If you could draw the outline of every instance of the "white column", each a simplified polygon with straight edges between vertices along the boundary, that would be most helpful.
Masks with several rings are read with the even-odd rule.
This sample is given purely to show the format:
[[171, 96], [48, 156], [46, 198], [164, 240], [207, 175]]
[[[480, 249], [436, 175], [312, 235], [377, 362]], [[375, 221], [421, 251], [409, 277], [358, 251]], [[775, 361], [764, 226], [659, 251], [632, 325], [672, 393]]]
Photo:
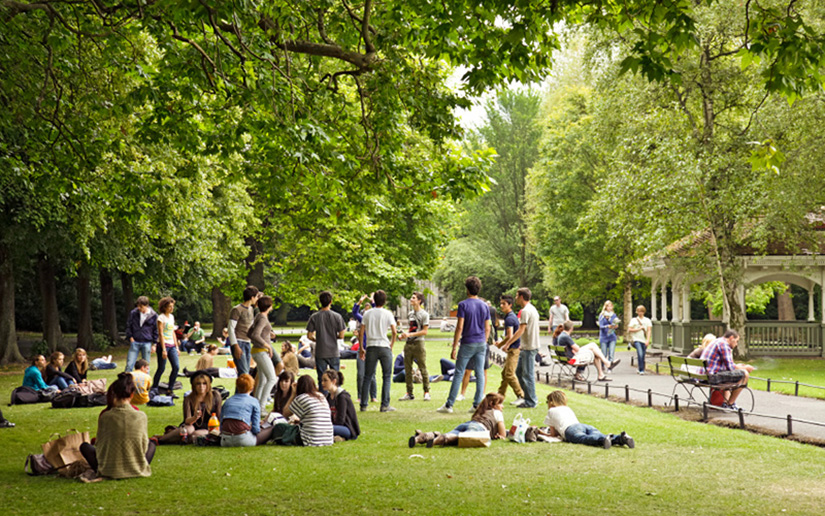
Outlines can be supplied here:
[[667, 280], [663, 280], [661, 288], [661, 304], [662, 312], [660, 320], [664, 322], [668, 321], [667, 314]]
[[690, 305], [690, 298], [689, 300], [690, 292], [690, 288], [689, 284], [685, 283], [682, 288], [682, 301], [683, 311], [682, 322], [691, 322]]
[[672, 314], [671, 320], [674, 322], [679, 322], [682, 320], [681, 299], [681, 285], [674, 280], [672, 284], [671, 294], [672, 298], [672, 302], [671, 306]]
[[808, 316], [807, 320], [810, 322], [815, 322], [814, 307], [814, 284], [812, 281], [810, 287], [808, 291]]
[[[651, 296], [651, 321], [658, 321], [657, 314], [657, 298], [655, 282], [652, 283]], [[825, 321], [825, 310], [823, 313], [823, 321]]]
[[821, 320], [822, 324], [825, 324], [825, 268], [820, 267], [820, 276], [821, 298]]

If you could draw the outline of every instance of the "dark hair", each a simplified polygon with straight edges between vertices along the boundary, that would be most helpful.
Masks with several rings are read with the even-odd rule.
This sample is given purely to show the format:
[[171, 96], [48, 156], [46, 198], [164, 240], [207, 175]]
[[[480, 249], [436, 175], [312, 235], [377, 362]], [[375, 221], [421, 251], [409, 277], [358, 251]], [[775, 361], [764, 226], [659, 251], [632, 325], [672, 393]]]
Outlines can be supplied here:
[[110, 386], [107, 391], [107, 408], [111, 409], [113, 407], [116, 400], [125, 399], [130, 399], [135, 391], [133, 376], [129, 373], [122, 372], [118, 374], [117, 378]]
[[332, 301], [332, 293], [328, 291], [322, 291], [319, 295], [319, 301], [323, 309], [331, 305]]
[[243, 301], [245, 302], [250, 300], [256, 296], [259, 292], [258, 288], [250, 285], [245, 288], [243, 292]]
[[36, 354], [32, 356], [30, 360], [31, 365], [36, 365], [36, 364], [40, 357], [44, 357], [45, 358], [42, 354]]
[[218, 349], [218, 346], [214, 344], [208, 344], [205, 351], [210, 352], [214, 351]]
[[526, 287], [523, 287], [518, 289], [517, 294], [518, 295], [522, 297], [525, 301], [530, 301], [532, 296], [530, 289]]
[[470, 276], [465, 279], [465, 287], [467, 291], [470, 295], [477, 296], [481, 289], [481, 282], [479, 278], [475, 276]]
[[50, 356], [48, 360], [48, 364], [57, 367], [57, 361], [60, 357], [65, 355], [62, 352], [58, 351], [54, 351]]
[[171, 297], [168, 296], [163, 298], [159, 301], [158, 309], [161, 315], [166, 313], [166, 307], [170, 305], [175, 303], [175, 300]]
[[[282, 413], [285, 406], [291, 396], [291, 393], [295, 391], [295, 375], [290, 371], [284, 370], [278, 377], [275, 388], [275, 392], [273, 402], [273, 411], [276, 412]], [[287, 394], [283, 394], [280, 388], [281, 382], [287, 379], [290, 381], [290, 389]]]
[[136, 369], [140, 369], [144, 367], [149, 365], [148, 361], [144, 359], [140, 359], [135, 362], [134, 367]]
[[382, 307], [386, 302], [387, 296], [385, 291], [381, 290], [377, 290], [374, 294], [373, 298], [375, 303], [376, 308], [377, 307]]
[[565, 325], [563, 324], [559, 324], [555, 330], [554, 329], [553, 338], [555, 339], [564, 331]]
[[502, 295], [501, 297], [500, 295], [500, 300], [505, 301], [508, 305], [512, 306], [514, 304], [514, 300], [513, 296], [509, 295]]
[[318, 391], [314, 379], [309, 375], [303, 375], [298, 378], [296, 391], [296, 395], [306, 394], [317, 398], [323, 401], [323, 397]]
[[330, 368], [324, 372], [323, 376], [327, 377], [337, 385], [339, 386], [343, 385], [344, 381], [344, 375], [339, 371]]
[[413, 294], [418, 300], [420, 304], [425, 304], [425, 299], [423, 293], [419, 292], [420, 291], [415, 291]]
[[727, 339], [732, 337], [737, 338], [740, 336], [738, 332], [737, 331], [732, 329], [727, 329], [729, 330], [726, 330], [723, 336], [723, 338]]
[[148, 297], [144, 296], [139, 296], [136, 301], [136, 306], [149, 306], [150, 303]]
[[273, 298], [269, 296], [263, 296], [257, 300], [257, 306], [262, 313], [272, 307], [273, 303]]
[[295, 347], [290, 341], [286, 340], [282, 342], [282, 349], [284, 346], [288, 346], [288, 351], [293, 352], [293, 354], [296, 350]]
[[496, 392], [491, 392], [486, 395], [473, 414], [471, 419], [475, 421], [484, 414], [490, 410], [492, 410], [496, 405], [501, 404], [504, 400], [504, 396]]

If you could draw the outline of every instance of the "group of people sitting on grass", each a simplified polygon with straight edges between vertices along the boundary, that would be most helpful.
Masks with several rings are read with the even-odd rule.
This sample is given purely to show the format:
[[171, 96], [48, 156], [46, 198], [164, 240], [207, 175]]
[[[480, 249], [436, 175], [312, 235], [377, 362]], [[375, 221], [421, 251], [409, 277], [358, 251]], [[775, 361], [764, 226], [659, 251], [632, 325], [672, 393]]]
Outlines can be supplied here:
[[58, 351], [51, 353], [48, 360], [41, 354], [34, 355], [30, 361], [30, 365], [24, 372], [23, 386], [39, 391], [62, 391], [87, 382], [87, 374], [90, 369], [111, 369], [117, 366], [111, 362], [111, 356], [99, 358], [89, 362], [87, 352], [82, 348], [76, 348], [68, 365], [63, 370], [65, 357], [63, 353]]

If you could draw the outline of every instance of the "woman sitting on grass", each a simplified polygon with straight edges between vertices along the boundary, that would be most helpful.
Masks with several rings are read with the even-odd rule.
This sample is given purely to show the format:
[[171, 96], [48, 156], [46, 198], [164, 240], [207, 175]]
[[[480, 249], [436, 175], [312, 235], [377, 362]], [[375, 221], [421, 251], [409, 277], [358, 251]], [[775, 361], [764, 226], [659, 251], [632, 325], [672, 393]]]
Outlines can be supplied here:
[[429, 449], [434, 445], [448, 446], [457, 445], [460, 433], [467, 431], [485, 431], [489, 432], [491, 439], [500, 439], [506, 436], [502, 407], [504, 396], [495, 392], [486, 395], [473, 414], [471, 421], [460, 424], [456, 428], [445, 434], [441, 434], [437, 432], [423, 432], [416, 430], [415, 435], [409, 438], [409, 447], [413, 448], [417, 444], [425, 444]]
[[76, 348], [68, 365], [66, 366], [65, 373], [71, 376], [78, 384], [86, 382], [87, 378], [87, 373], [89, 369], [89, 364], [86, 351], [82, 348]]
[[220, 373], [219, 368], [214, 367], [214, 356], [218, 354], [218, 347], [214, 344], [210, 344], [205, 347], [205, 351], [198, 360], [194, 370], [190, 371], [184, 367], [183, 372], [184, 376], [188, 377], [192, 377], [198, 372], [205, 372], [214, 378], [220, 377]]
[[290, 371], [293, 375], [297, 375], [299, 370], [299, 362], [294, 345], [289, 341], [283, 341], [281, 349], [281, 356], [285, 371]]
[[322, 394], [318, 392], [313, 378], [309, 375], [303, 375], [298, 379], [295, 398], [284, 408], [283, 415], [287, 417], [296, 416], [300, 424], [300, 432], [302, 446], [327, 446], [333, 444], [333, 427], [331, 413], [329, 405]]
[[275, 391], [273, 398], [273, 407], [272, 412], [276, 412], [283, 415], [285, 409], [290, 401], [294, 398], [296, 394], [295, 376], [292, 372], [285, 369], [279, 376]]
[[61, 390], [68, 388], [68, 386], [76, 383], [75, 379], [70, 375], [62, 371], [62, 367], [64, 360], [64, 354], [58, 351], [54, 351], [50, 356], [49, 362], [46, 366], [46, 376], [45, 380], [48, 385], [52, 385], [57, 387]]
[[346, 440], [355, 440], [360, 433], [360, 429], [355, 408], [350, 395], [347, 391], [340, 387], [344, 381], [344, 377], [342, 373], [333, 369], [327, 369], [322, 376], [322, 388], [327, 392], [326, 397], [330, 407], [334, 438], [334, 442], [338, 442]]
[[[130, 401], [135, 389], [132, 375], [128, 373], [120, 373], [107, 392], [107, 408], [100, 413], [95, 444], [83, 443], [79, 450], [94, 472], [101, 476], [118, 479], [136, 477], [147, 477], [151, 475], [150, 463], [155, 453], [155, 444], [149, 440], [147, 426], [148, 422], [146, 414], [131, 405]], [[96, 475], [84, 475], [84, 481], [94, 480]]]
[[[183, 410], [184, 420], [180, 426], [168, 428], [167, 432], [161, 436], [154, 436], [153, 439], [159, 444], [171, 444], [195, 442], [196, 437], [208, 435], [208, 422], [214, 412], [220, 420], [221, 412], [221, 395], [212, 389], [212, 379], [208, 374], [199, 370], [190, 377], [192, 391], [183, 401]], [[182, 442], [182, 434], [185, 426], [187, 436], [186, 441]]]
[[39, 354], [32, 357], [30, 366], [25, 371], [22, 385], [37, 391], [55, 391], [59, 390], [57, 386], [46, 384], [43, 378], [43, 373], [46, 367], [46, 360], [44, 356]]
[[568, 442], [593, 446], [601, 446], [608, 450], [611, 446], [624, 445], [630, 448], [635, 448], [635, 440], [623, 431], [619, 435], [611, 434], [606, 436], [593, 426], [580, 423], [572, 410], [567, 405], [566, 393], [557, 390], [550, 393], [547, 397], [548, 412], [544, 422], [550, 429], [550, 436], [559, 437]]
[[260, 421], [261, 415], [259, 401], [251, 395], [256, 382], [250, 374], [241, 374], [236, 381], [236, 394], [227, 399], [223, 406], [223, 411], [221, 417], [221, 447], [245, 447], [263, 444], [271, 437], [272, 427], [261, 431]]

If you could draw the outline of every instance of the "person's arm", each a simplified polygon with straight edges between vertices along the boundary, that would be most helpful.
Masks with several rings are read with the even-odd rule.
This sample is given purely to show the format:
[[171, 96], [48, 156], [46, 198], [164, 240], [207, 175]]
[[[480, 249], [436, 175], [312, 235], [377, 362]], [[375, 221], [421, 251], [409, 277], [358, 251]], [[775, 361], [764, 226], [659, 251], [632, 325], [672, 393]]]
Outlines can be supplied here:
[[498, 421], [497, 424], [497, 435], [494, 437], [497, 439], [502, 439], [506, 438], [506, 430], [505, 425], [503, 421]]
[[260, 313], [253, 321], [252, 325], [248, 330], [247, 334], [253, 344], [257, 347], [267, 349], [269, 346], [262, 334], [263, 334], [265, 324]]
[[158, 341], [161, 349], [160, 350], [163, 359], [167, 359], [168, 355], [166, 349], [164, 337], [163, 332], [163, 320], [162, 322], [159, 317], [156, 325], [159, 337], [158, 336]]
[[130, 311], [127, 319], [126, 330], [125, 334], [126, 338], [129, 342], [134, 342], [134, 337], [133, 339], [134, 331], [133, 327], [134, 321], [134, 311]]
[[457, 350], [463, 329], [464, 322], [464, 318], [460, 316], [457, 320], [456, 328], [455, 328], [451, 354], [451, 360], [455, 361], [457, 356]]
[[484, 342], [486, 343], [489, 342], [489, 339], [491, 331], [492, 326], [491, 319], [487, 318], [485, 324], [485, 338]]
[[402, 333], [399, 337], [400, 340], [405, 340], [411, 338], [422, 336], [426, 336], [428, 333], [429, 325], [423, 325], [422, 329], [418, 331], [410, 333]]
[[294, 414], [292, 411], [292, 403], [296, 396], [296, 392], [294, 386], [291, 389], [291, 393], [289, 398], [285, 404], [283, 410], [282, 414], [286, 419], [290, 418]]
[[255, 398], [251, 398], [255, 401], [252, 405], [251, 427], [251, 431], [253, 435], [257, 435], [261, 430], [260, 426], [261, 412], [260, 405]]
[[392, 336], [390, 344], [391, 351], [397, 338], [397, 330], [396, 325], [394, 322], [392, 325], [391, 323], [391, 328]]
[[353, 318], [359, 323], [361, 323], [363, 318], [363, 316], [361, 312], [360, 311], [360, 303], [367, 297], [365, 296], [361, 297], [361, 301], [357, 302], [353, 305], [352, 314]]
[[358, 332], [358, 342], [360, 343], [359, 354], [359, 358], [364, 361], [366, 354], [366, 347], [364, 339], [364, 335], [366, 334], [366, 324], [362, 322]]
[[151, 325], [152, 333], [152, 351], [156, 351], [157, 344], [159, 341], [159, 334], [160, 336], [159, 328], [157, 324], [157, 317], [156, 313], [154, 316], [156, 323]]
[[[502, 346], [502, 349], [506, 350], [510, 345], [517, 340], [522, 336], [526, 328], [526, 324], [521, 324], [518, 330], [515, 331], [505, 342]], [[512, 332], [512, 327], [511, 330]]]
[[[506, 318], [505, 321], [505, 334], [504, 338], [497, 343], [497, 346], [506, 352], [509, 349], [510, 345], [511, 338], [513, 334], [513, 327], [506, 324]], [[506, 347], [504, 346], [507, 342]]]
[[628, 325], [627, 331], [630, 332], [635, 332], [644, 329], [641, 325], [641, 323], [636, 316], [634, 319], [633, 317]]
[[569, 309], [565, 306], [564, 310], [565, 318], [565, 322], [570, 321], [569, 314]]

